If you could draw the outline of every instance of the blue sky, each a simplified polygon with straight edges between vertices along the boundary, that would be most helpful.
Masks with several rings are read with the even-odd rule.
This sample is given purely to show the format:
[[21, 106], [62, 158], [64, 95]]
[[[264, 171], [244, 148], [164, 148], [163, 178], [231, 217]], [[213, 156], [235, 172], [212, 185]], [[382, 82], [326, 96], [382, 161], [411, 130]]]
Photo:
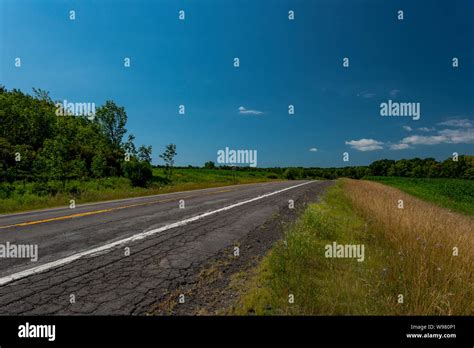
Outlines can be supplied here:
[[[474, 154], [474, 2], [470, 0], [448, 1], [308, 0], [304, 1], [252, 0], [136, 1], [86, 0], [66, 1], [0, 0], [0, 83], [9, 89], [18, 88], [29, 94], [33, 86], [49, 91], [52, 99], [103, 104], [108, 98], [125, 107], [129, 118], [127, 129], [136, 136], [137, 144], [152, 144], [154, 163], [159, 163], [158, 155], [169, 142], [177, 145], [177, 165], [202, 165], [205, 161], [217, 159], [217, 151], [225, 148], [258, 150], [258, 167], [277, 166], [330, 166], [363, 165], [382, 158], [434, 157], [443, 160], [453, 153]], [[381, 117], [379, 104], [389, 101], [420, 103], [421, 117], [416, 121], [409, 117]], [[124, 68], [124, 57], [131, 57], [131, 68]], [[179, 104], [185, 104], [186, 115], [178, 115]], [[350, 162], [342, 162], [342, 152], [349, 152]], [[178, 20], [178, 10], [185, 10], [185, 21]], [[397, 20], [397, 10], [404, 10], [404, 21]], [[459, 58], [459, 67], [452, 68], [452, 57]], [[288, 115], [289, 104], [295, 105], [295, 115]], [[349, 68], [343, 68], [343, 57], [349, 57]], [[21, 58], [21, 69], [14, 66], [16, 56]], [[77, 12], [75, 21], [69, 19], [69, 10]], [[295, 20], [288, 20], [288, 10], [294, 10]], [[240, 59], [240, 68], [233, 67], [235, 56]]]

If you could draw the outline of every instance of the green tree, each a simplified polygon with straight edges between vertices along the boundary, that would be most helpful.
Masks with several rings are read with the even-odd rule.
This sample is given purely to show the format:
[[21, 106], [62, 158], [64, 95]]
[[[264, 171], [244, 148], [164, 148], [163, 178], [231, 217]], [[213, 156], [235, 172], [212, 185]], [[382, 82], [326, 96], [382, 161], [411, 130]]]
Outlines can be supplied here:
[[204, 167], [204, 168], [209, 169], [214, 169], [215, 167], [215, 163], [212, 161], [207, 161], [209, 162], [205, 162]]
[[125, 152], [131, 156], [135, 156], [137, 155], [137, 151], [134, 143], [135, 137], [133, 134], [129, 134], [128, 138], [124, 145], [124, 148]]
[[141, 162], [142, 161], [146, 162], [150, 164], [152, 160], [152, 148], [151, 144], [150, 146], [141, 145], [138, 151], [138, 158]]
[[174, 144], [170, 144], [168, 145], [167, 145], [165, 150], [159, 157], [163, 159], [165, 163], [165, 174], [167, 179], [171, 179], [174, 163], [174, 158], [177, 154], [176, 149], [176, 145]]
[[395, 161], [386, 159], [382, 159], [384, 160], [380, 160], [372, 162], [369, 166], [370, 171], [372, 176], [386, 176], [390, 167], [395, 163]]
[[103, 153], [99, 152], [93, 158], [91, 166], [91, 171], [93, 176], [97, 178], [101, 178], [106, 176], [107, 172], [107, 161], [105, 156]]
[[0, 182], [6, 181], [11, 182], [14, 178], [14, 174], [11, 170], [14, 164], [14, 152], [13, 147], [6, 138], [0, 138]]
[[125, 111], [124, 107], [120, 107], [116, 105], [113, 101], [108, 100], [105, 105], [98, 108], [96, 114], [95, 120], [99, 125], [101, 130], [108, 140], [112, 146], [116, 149], [121, 148], [122, 144], [123, 137], [127, 131], [125, 127], [127, 120], [127, 115]]
[[15, 175], [15, 180], [20, 180], [23, 182], [23, 186], [25, 186], [26, 182], [33, 180], [33, 175], [32, 168], [35, 156], [35, 154], [30, 145], [21, 144], [14, 147], [14, 154], [15, 160], [13, 168]]

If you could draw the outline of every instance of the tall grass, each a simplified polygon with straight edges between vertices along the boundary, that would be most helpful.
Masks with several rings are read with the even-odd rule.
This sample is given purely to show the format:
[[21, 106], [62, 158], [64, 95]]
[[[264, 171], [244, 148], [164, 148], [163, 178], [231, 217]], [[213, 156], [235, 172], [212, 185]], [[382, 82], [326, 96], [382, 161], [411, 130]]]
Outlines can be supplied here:
[[[345, 185], [345, 190], [355, 210], [369, 223], [374, 242], [385, 251], [386, 277], [385, 283], [381, 287], [382, 294], [386, 299], [386, 311], [391, 314], [440, 314], [445, 315], [474, 313], [473, 293], [474, 269], [474, 219], [470, 217], [448, 211], [433, 204], [420, 200], [398, 190], [373, 182], [348, 180]], [[404, 294], [404, 304], [400, 305], [393, 299], [398, 294]], [[403, 200], [403, 209], [399, 209], [399, 200]]]
[[[241, 314], [365, 315], [467, 315], [473, 313], [474, 219], [433, 205], [381, 184], [366, 181], [344, 180], [329, 190], [321, 203], [310, 205], [296, 224], [289, 229], [284, 240], [273, 248], [250, 279], [233, 313]], [[363, 244], [365, 248], [365, 259], [362, 263], [352, 259], [326, 258], [324, 246], [335, 241], [339, 244]], [[403, 200], [404, 208], [398, 209], [399, 199]], [[457, 257], [452, 254], [455, 247], [460, 251]], [[294, 303], [289, 303], [289, 295], [294, 295]], [[403, 295], [403, 302], [399, 304], [399, 295]]]

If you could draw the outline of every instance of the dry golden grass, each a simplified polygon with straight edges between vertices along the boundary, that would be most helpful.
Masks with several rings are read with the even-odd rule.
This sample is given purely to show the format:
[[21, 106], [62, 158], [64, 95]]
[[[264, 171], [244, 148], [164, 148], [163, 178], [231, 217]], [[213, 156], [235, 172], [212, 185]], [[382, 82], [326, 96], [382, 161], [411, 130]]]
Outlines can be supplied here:
[[[474, 218], [455, 213], [404, 193], [398, 190], [375, 182], [350, 180], [345, 180], [344, 189], [354, 208], [368, 223], [368, 231], [372, 234], [370, 238], [378, 250], [384, 250], [382, 257], [383, 272], [375, 286], [382, 290], [382, 306], [388, 309], [387, 314], [424, 315], [472, 315], [474, 311], [473, 295], [474, 289], [473, 281], [474, 275]], [[403, 200], [403, 209], [398, 208], [399, 200]], [[398, 303], [399, 294], [403, 295], [403, 303]], [[370, 255], [370, 249], [365, 252]]]

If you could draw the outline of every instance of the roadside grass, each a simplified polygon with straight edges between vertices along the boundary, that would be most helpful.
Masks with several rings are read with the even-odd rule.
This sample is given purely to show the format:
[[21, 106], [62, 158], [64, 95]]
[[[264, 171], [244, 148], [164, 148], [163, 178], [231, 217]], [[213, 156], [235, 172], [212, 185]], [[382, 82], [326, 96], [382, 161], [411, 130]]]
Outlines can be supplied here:
[[[299, 219], [287, 232], [284, 240], [275, 245], [247, 281], [237, 305], [231, 310], [231, 314], [284, 315], [473, 315], [473, 304], [474, 220], [470, 217], [453, 213], [381, 184], [367, 181], [340, 180], [330, 188], [321, 203], [310, 205]], [[325, 246], [335, 241], [339, 244], [363, 244], [365, 248], [365, 261], [359, 262], [354, 258], [325, 258]], [[404, 209], [397, 209], [398, 199], [404, 199]], [[453, 247], [459, 248], [459, 256], [453, 256]], [[289, 295], [294, 295], [294, 303], [289, 303]], [[403, 303], [398, 303], [399, 295], [403, 295]]]
[[[185, 183], [191, 183], [195, 184], [204, 183], [215, 183], [215, 182], [231, 184], [238, 183], [242, 183], [260, 181], [268, 181], [269, 179], [270, 173], [262, 171], [244, 171], [216, 169], [192, 168], [177, 168], [173, 170], [173, 184], [177, 185]], [[154, 176], [164, 178], [165, 176], [164, 168], [153, 168], [153, 172]], [[277, 177], [272, 178], [277, 180]]]
[[[309, 205], [301, 217], [286, 233], [284, 240], [276, 244], [265, 258], [257, 270], [257, 274], [250, 282], [249, 291], [244, 294], [240, 303], [235, 309], [235, 314], [280, 315], [290, 315], [294, 314], [305, 315], [342, 315], [352, 313], [368, 314], [376, 310], [377, 304], [371, 301], [372, 285], [367, 281], [370, 277], [370, 265], [380, 262], [376, 257], [371, 257], [363, 262], [358, 262], [354, 259], [333, 259], [325, 258], [325, 246], [336, 240], [340, 243], [360, 244], [366, 243], [365, 222], [351, 210], [348, 200], [343, 194], [342, 183], [338, 183], [330, 188], [321, 203]], [[289, 303], [289, 295], [294, 295], [294, 304]]]
[[376, 181], [399, 189], [414, 196], [430, 201], [446, 208], [450, 209], [470, 215], [474, 215], [474, 180], [452, 179], [426, 178], [413, 178], [391, 177], [367, 177], [368, 180]]
[[44, 189], [36, 183], [20, 183], [8, 184], [4, 183], [0, 185], [0, 214], [62, 206], [69, 206], [70, 200], [74, 199], [76, 204], [150, 195], [224, 186], [272, 181], [278, 180], [268, 172], [236, 171], [215, 169], [175, 168], [171, 181], [166, 179], [163, 168], [153, 168], [153, 182], [147, 187], [136, 187], [132, 186], [129, 179], [121, 177], [113, 177], [83, 181], [77, 180], [69, 181], [63, 189], [61, 182], [49, 182]]

